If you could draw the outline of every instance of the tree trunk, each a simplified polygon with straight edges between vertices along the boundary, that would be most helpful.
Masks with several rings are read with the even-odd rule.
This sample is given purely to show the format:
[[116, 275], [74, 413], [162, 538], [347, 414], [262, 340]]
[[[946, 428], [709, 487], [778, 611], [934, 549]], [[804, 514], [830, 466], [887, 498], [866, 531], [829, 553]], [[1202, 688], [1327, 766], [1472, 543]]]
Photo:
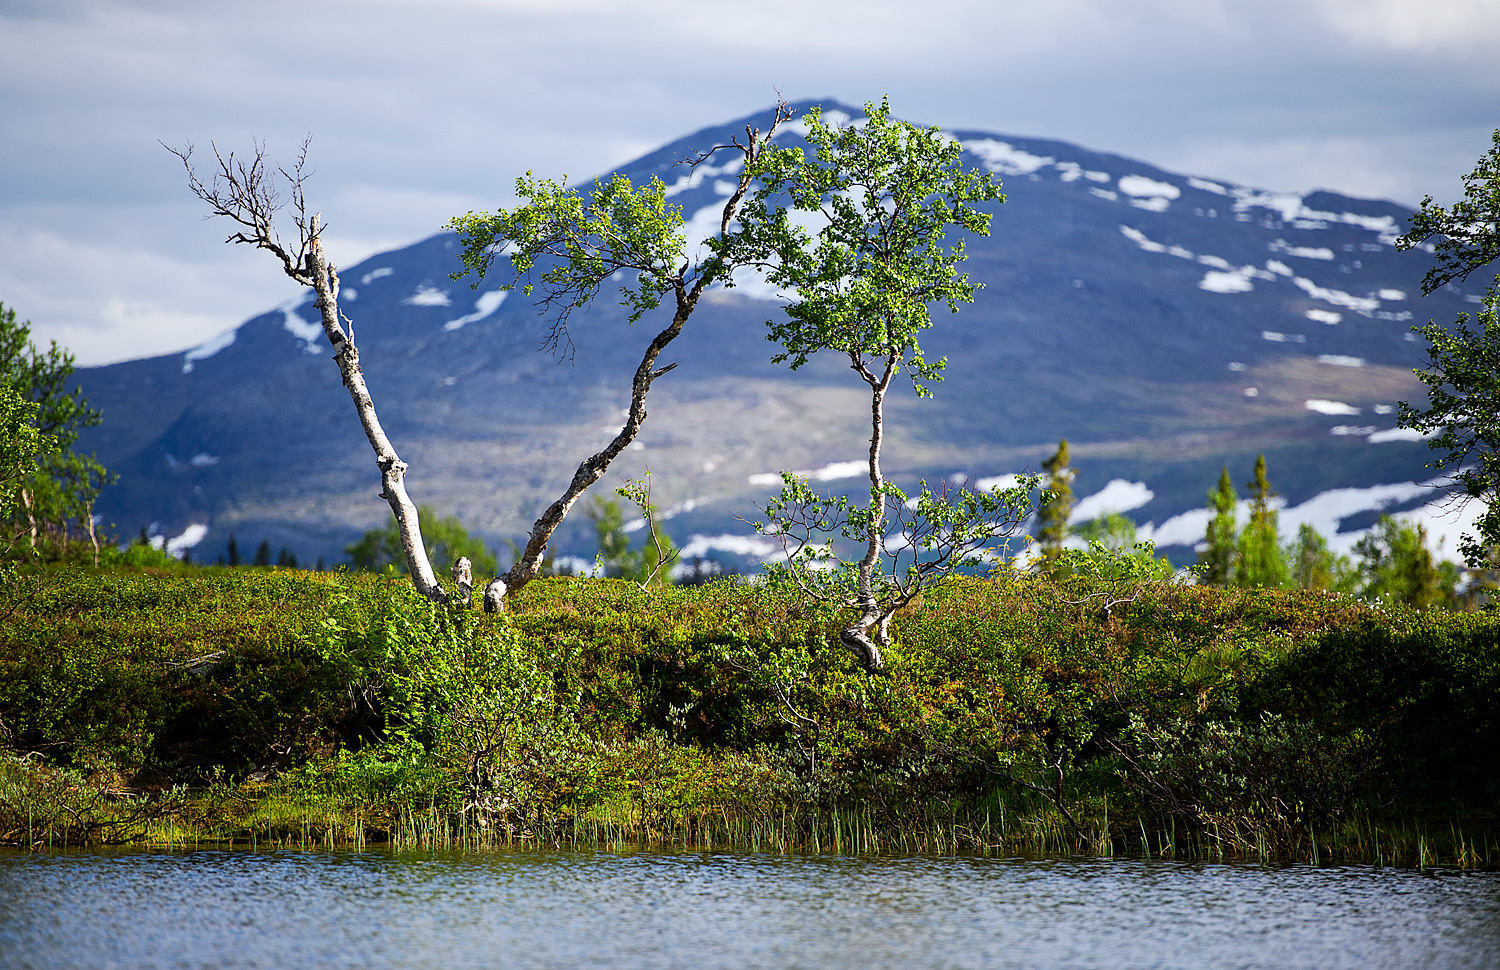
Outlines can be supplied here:
[[885, 518], [884, 478], [879, 464], [883, 438], [883, 411], [884, 397], [896, 370], [898, 356], [888, 356], [883, 374], [877, 378], [859, 357], [851, 355], [853, 367], [872, 388], [871, 417], [872, 426], [868, 459], [870, 486], [870, 517], [866, 538], [866, 550], [858, 565], [855, 606], [861, 612], [857, 620], [839, 633], [840, 642], [853, 652], [867, 670], [880, 670], [884, 665], [882, 651], [889, 643], [889, 613], [882, 610], [875, 586], [875, 576], [879, 559]]
[[421, 594], [436, 602], [446, 602], [447, 594], [438, 582], [428, 558], [419, 528], [417, 509], [405, 489], [404, 478], [407, 466], [396, 453], [381, 425], [363, 376], [352, 334], [345, 334], [338, 305], [338, 277], [335, 269], [327, 260], [321, 243], [319, 216], [313, 215], [305, 272], [311, 280], [324, 331], [335, 350], [334, 356], [357, 411], [361, 425], [375, 454], [382, 481], [381, 497], [387, 501], [396, 519], [408, 570], [414, 585]]

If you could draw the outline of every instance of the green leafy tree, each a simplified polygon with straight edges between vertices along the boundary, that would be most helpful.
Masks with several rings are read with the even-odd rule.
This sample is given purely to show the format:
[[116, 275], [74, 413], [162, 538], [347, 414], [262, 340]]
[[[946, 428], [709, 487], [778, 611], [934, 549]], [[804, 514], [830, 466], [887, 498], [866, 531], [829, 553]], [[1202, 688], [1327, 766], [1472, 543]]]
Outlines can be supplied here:
[[[1452, 329], [1433, 322], [1414, 330], [1427, 340], [1428, 366], [1415, 372], [1427, 389], [1428, 407], [1398, 402], [1398, 424], [1431, 435], [1428, 446], [1443, 454], [1427, 466], [1450, 474], [1455, 491], [1465, 500], [1481, 500], [1486, 509], [1476, 522], [1477, 533], [1462, 538], [1459, 551], [1474, 568], [1500, 565], [1491, 555], [1500, 545], [1500, 275], [1491, 280], [1481, 309], [1472, 319], [1468, 313], [1460, 314]], [[1447, 209], [1434, 203], [1429, 195], [1412, 217], [1410, 231], [1396, 243], [1403, 250], [1430, 243], [1437, 262], [1421, 282], [1424, 296], [1491, 265], [1500, 253], [1500, 130], [1494, 131], [1490, 150], [1463, 179], [1464, 196]]]
[[[20, 494], [23, 484], [33, 473], [39, 457], [49, 454], [56, 447], [55, 440], [35, 426], [39, 404], [29, 400], [9, 382], [0, 380], [0, 522], [9, 522], [20, 505]], [[0, 533], [0, 553], [8, 556], [14, 535], [7, 529]]]
[[74, 371], [73, 356], [53, 342], [45, 352], [30, 340], [30, 322], [18, 322], [15, 311], [0, 304], [0, 381], [14, 388], [23, 398], [37, 405], [33, 420], [35, 427], [55, 444], [38, 456], [18, 482], [15, 505], [7, 520], [23, 525], [31, 555], [42, 554], [49, 531], [63, 540], [51, 553], [65, 555], [67, 530], [75, 523], [88, 536], [97, 559], [98, 543], [93, 522], [93, 505], [102, 488], [116, 479], [93, 456], [75, 453], [72, 449], [83, 429], [99, 425], [102, 415], [88, 406], [80, 385], [70, 391], [67, 386]]
[[1057, 578], [1067, 572], [1062, 565], [1062, 555], [1065, 543], [1070, 533], [1069, 521], [1075, 504], [1072, 488], [1075, 472], [1071, 467], [1068, 442], [1063, 438], [1054, 454], [1042, 463], [1045, 474], [1045, 495], [1036, 515], [1036, 535], [1040, 546], [1041, 556], [1037, 566], [1039, 572]]
[[1075, 525], [1070, 530], [1072, 535], [1087, 542], [1096, 542], [1106, 549], [1116, 552], [1133, 548], [1137, 543], [1137, 526], [1129, 517], [1117, 512], [1109, 512], [1103, 515]]
[[1198, 555], [1198, 564], [1201, 568], [1200, 582], [1207, 585], [1228, 586], [1233, 584], [1239, 563], [1239, 543], [1236, 517], [1237, 495], [1226, 465], [1222, 470], [1218, 485], [1208, 493], [1209, 508], [1213, 514], [1206, 530], [1205, 547]]
[[1399, 521], [1388, 515], [1380, 518], [1374, 528], [1356, 544], [1361, 596], [1367, 600], [1397, 602], [1419, 608], [1443, 606], [1451, 608], [1458, 604], [1458, 595], [1454, 587], [1458, 576], [1456, 567], [1442, 568], [1429, 549], [1425, 526]]
[[624, 518], [620, 503], [595, 495], [586, 514], [594, 529], [598, 549], [597, 560], [605, 576], [611, 578], [633, 578], [637, 568], [630, 551], [630, 539], [624, 528]]
[[[496, 558], [479, 538], [470, 536], [458, 518], [453, 516], [439, 518], [433, 508], [424, 505], [418, 508], [420, 530], [425, 542], [427, 559], [441, 569], [449, 569], [460, 558], [467, 557], [477, 575], [494, 575], [497, 570]], [[404, 573], [406, 560], [398, 526], [393, 515], [384, 529], [367, 531], [359, 541], [345, 548], [354, 569], [380, 571], [389, 567]]]
[[1135, 523], [1120, 512], [1110, 512], [1072, 527], [1071, 534], [1087, 543], [1085, 550], [1063, 549], [1055, 568], [1059, 575], [1076, 577], [1088, 581], [1158, 581], [1172, 579], [1177, 573], [1167, 557], [1156, 557], [1154, 542], [1139, 542]]
[[1263, 587], [1282, 588], [1290, 584], [1290, 569], [1285, 557], [1279, 535], [1278, 512], [1272, 507], [1271, 500], [1275, 495], [1267, 478], [1264, 454], [1258, 456], [1254, 468], [1252, 481], [1247, 486], [1250, 493], [1250, 518], [1239, 538], [1238, 549], [1239, 555], [1235, 575], [1235, 584], [1244, 587]]
[[[974, 537], [978, 527], [1009, 529], [1013, 502], [997, 494], [933, 493], [925, 487], [911, 508], [937, 517], [914, 525], [933, 556], [917, 555], [902, 579], [887, 569], [886, 525], [909, 497], [885, 477], [881, 467], [886, 399], [898, 375], [904, 374], [920, 398], [940, 379], [945, 360], [928, 360], [920, 345], [921, 334], [932, 326], [931, 308], [946, 307], [951, 313], [972, 300], [977, 287], [959, 268], [966, 257], [962, 240], [948, 241], [948, 232], [988, 235], [990, 215], [979, 204], [1004, 200], [997, 182], [964, 166], [961, 146], [940, 132], [892, 119], [888, 102], [868, 104], [861, 124], [829, 125], [815, 107], [804, 116], [809, 151], [796, 146], [768, 149], [746, 169], [761, 185], [741, 215], [742, 230], [723, 249], [739, 262], [760, 267], [770, 285], [792, 296], [782, 316], [767, 322], [771, 339], [782, 348], [772, 359], [800, 369], [814, 354], [828, 350], [843, 357], [870, 392], [869, 489], [863, 505], [840, 497], [815, 495], [796, 477], [783, 475], [786, 488], [766, 509], [774, 535], [794, 534], [801, 560], [793, 560], [792, 580], [817, 597], [844, 600], [858, 615], [839, 637], [870, 670], [881, 667], [891, 614], [920, 585], [954, 564], [953, 530]], [[844, 562], [813, 535], [844, 538], [864, 547], [859, 560]], [[835, 567], [833, 576], [814, 576], [814, 565]]]
[[1305, 589], [1329, 590], [1339, 592], [1354, 592], [1357, 586], [1358, 572], [1348, 557], [1337, 554], [1330, 549], [1326, 540], [1313, 526], [1304, 523], [1300, 526], [1297, 539], [1288, 550], [1293, 585]]

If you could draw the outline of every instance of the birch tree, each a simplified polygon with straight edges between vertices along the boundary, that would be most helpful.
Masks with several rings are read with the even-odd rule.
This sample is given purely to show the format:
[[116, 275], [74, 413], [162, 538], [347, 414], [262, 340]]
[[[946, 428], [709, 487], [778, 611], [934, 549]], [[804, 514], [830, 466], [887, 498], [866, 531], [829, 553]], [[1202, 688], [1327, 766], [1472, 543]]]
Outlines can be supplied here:
[[[726, 154], [739, 163], [739, 180], [724, 204], [717, 234], [696, 253], [687, 253], [680, 206], [668, 202], [666, 186], [656, 177], [640, 187], [618, 173], [584, 192], [528, 175], [516, 182], [523, 205], [491, 214], [469, 213], [450, 222], [461, 238], [464, 270], [483, 278], [498, 257], [509, 261], [528, 296], [539, 283], [541, 306], [552, 313], [551, 347], [570, 351], [569, 325], [574, 312], [588, 307], [607, 280], [622, 274], [621, 299], [634, 322], [670, 301], [672, 319], [648, 344], [633, 375], [625, 425], [605, 448], [583, 459], [560, 497], [536, 519], [522, 553], [507, 573], [488, 584], [483, 599], [486, 611], [503, 611], [505, 598], [537, 575], [553, 534], [581, 495], [637, 437], [647, 416], [645, 401], [653, 383], [677, 365], [657, 366], [662, 353], [682, 332], [705, 290], [728, 279], [736, 266], [726, 254], [731, 228], [750, 188], [751, 174], [778, 127], [790, 117], [786, 104], [780, 103], [766, 132], [747, 125], [744, 138], [710, 148], [687, 162], [694, 166]], [[383, 428], [362, 370], [352, 323], [339, 306], [339, 273], [323, 251], [321, 214], [309, 210], [304, 190], [308, 142], [304, 141], [291, 168], [272, 167], [260, 145], [246, 159], [214, 149], [214, 171], [205, 182], [192, 165], [193, 146], [174, 151], [187, 170], [190, 190], [216, 215], [236, 226], [226, 241], [269, 251], [290, 279], [313, 290], [320, 322], [376, 460], [384, 497], [395, 519], [408, 574], [419, 593], [441, 603], [451, 598], [434, 573], [421, 533], [418, 511], [406, 488], [407, 468]], [[462, 557], [452, 568], [457, 600], [467, 603], [472, 593], [471, 563]], [[277, 223], [287, 219], [292, 230], [284, 241]]]
[[[761, 185], [746, 207], [743, 231], [733, 240], [733, 253], [763, 271], [768, 281], [789, 296], [783, 317], [768, 322], [771, 338], [783, 348], [773, 359], [798, 369], [819, 351], [839, 353], [869, 390], [868, 500], [862, 505], [840, 496], [814, 494], [805, 481], [784, 473], [785, 489], [765, 510], [771, 522], [759, 526], [787, 543], [788, 578], [819, 599], [845, 601], [857, 614], [839, 638], [869, 670], [881, 668], [892, 616], [928, 582], [970, 561], [995, 538], [1013, 534], [1024, 525], [1035, 479], [1005, 491], [923, 490], [914, 500], [886, 478], [881, 466], [887, 399], [898, 376], [905, 375], [918, 397], [928, 396], [947, 361], [926, 358], [919, 336], [932, 325], [931, 309], [970, 303], [977, 288], [958, 268], [965, 258], [964, 242], [946, 240], [948, 230], [988, 235], [990, 215], [977, 204], [1005, 199], [993, 177], [964, 167], [961, 146], [938, 131], [891, 119], [888, 102], [867, 105], [863, 122], [845, 126], [825, 123], [816, 107], [804, 116], [811, 153], [797, 146], [766, 151], [752, 168]], [[856, 541], [864, 550], [857, 562], [840, 561], [831, 543], [836, 537]], [[894, 540], [885, 531], [893, 518], [900, 528]]]

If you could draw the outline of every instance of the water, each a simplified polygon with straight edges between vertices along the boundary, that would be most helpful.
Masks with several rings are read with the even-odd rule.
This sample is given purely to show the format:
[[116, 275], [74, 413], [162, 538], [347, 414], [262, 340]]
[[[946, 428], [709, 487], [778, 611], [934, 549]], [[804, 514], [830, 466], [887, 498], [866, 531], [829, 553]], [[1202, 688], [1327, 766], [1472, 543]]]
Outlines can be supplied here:
[[431, 968], [859, 968], [1269, 968], [1500, 967], [1500, 874], [1437, 875], [1366, 868], [1272, 868], [1149, 861], [806, 857], [719, 854], [490, 852], [141, 852], [0, 853], [0, 967]]

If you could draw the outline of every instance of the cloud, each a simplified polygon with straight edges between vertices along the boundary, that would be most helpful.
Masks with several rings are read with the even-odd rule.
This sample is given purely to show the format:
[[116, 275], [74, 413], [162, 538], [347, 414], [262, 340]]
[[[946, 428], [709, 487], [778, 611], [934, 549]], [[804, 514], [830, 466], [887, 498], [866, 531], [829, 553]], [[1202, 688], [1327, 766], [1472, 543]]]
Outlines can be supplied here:
[[[520, 172], [585, 179], [690, 131], [766, 107], [779, 89], [791, 97], [829, 95], [856, 102], [888, 94], [900, 115], [952, 127], [1063, 138], [1194, 174], [1277, 189], [1324, 187], [1415, 202], [1428, 191], [1444, 202], [1486, 147], [1500, 103], [1500, 19], [1492, 4], [1441, 0], [1415, 7], [1403, 0], [1269, 0], [1249, 6], [1184, 0], [1022, 0], [1001, 6], [974, 0], [934, 0], [917, 19], [897, 0], [736, 4], [674, 0], [391, 0], [206, 5], [194, 0], [93, 0], [82, 5], [13, 0], [0, 13], [8, 54], [1, 65], [0, 232], [12, 239], [50, 233], [81, 260], [0, 272], [0, 285], [44, 337], [98, 335], [93, 346], [73, 345], [82, 360], [184, 348], [283, 300], [287, 291], [262, 253], [225, 251], [222, 228], [204, 225], [187, 197], [181, 170], [156, 142], [244, 149], [258, 138], [281, 160], [312, 133], [310, 198], [328, 220], [333, 258], [348, 265], [380, 248], [422, 239], [454, 214], [507, 204]], [[103, 313], [112, 300], [122, 301], [112, 324]], [[640, 57], [642, 49], [673, 51], [672, 57]], [[122, 338], [131, 319], [140, 344]], [[143, 277], [134, 269], [160, 259]], [[57, 219], [32, 218], [43, 207]]]

